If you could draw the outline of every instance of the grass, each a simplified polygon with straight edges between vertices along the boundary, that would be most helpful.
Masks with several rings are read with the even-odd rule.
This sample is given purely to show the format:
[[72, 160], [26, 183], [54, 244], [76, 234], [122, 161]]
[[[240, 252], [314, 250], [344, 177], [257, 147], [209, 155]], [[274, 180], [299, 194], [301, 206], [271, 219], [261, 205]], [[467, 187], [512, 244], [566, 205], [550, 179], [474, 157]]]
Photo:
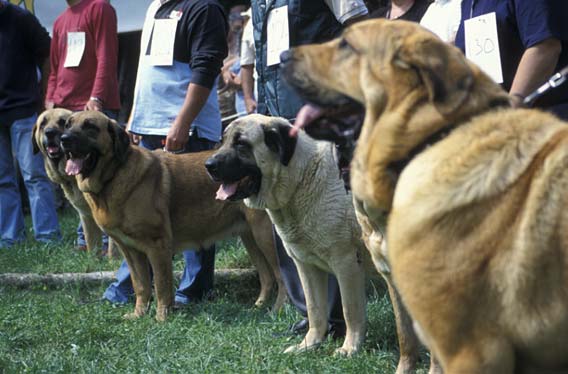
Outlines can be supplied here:
[[[0, 285], [0, 373], [300, 373], [393, 373], [398, 358], [394, 319], [388, 296], [381, 287], [371, 288], [368, 309], [368, 335], [362, 352], [353, 358], [335, 357], [332, 352], [341, 345], [341, 341], [328, 340], [319, 349], [305, 354], [287, 355], [282, 353], [284, 348], [300, 341], [300, 337], [278, 336], [301, 316], [288, 304], [278, 315], [252, 306], [258, 291], [258, 283], [252, 278], [217, 279], [212, 301], [195, 304], [175, 314], [164, 324], [154, 321], [154, 310], [147, 316], [135, 321], [122, 320], [122, 315], [132, 310], [133, 305], [115, 306], [99, 301], [105, 287], [73, 285], [57, 288], [38, 287], [24, 290]], [[68, 211], [61, 217], [64, 239], [62, 245], [40, 245], [31, 240], [21, 246], [0, 250], [0, 272], [67, 272], [101, 270], [114, 270], [118, 265], [118, 261], [101, 260], [90, 254], [72, 252], [76, 216]], [[218, 252], [217, 267], [250, 267], [243, 248], [234, 240], [225, 243]], [[427, 373], [423, 364], [419, 372]]]

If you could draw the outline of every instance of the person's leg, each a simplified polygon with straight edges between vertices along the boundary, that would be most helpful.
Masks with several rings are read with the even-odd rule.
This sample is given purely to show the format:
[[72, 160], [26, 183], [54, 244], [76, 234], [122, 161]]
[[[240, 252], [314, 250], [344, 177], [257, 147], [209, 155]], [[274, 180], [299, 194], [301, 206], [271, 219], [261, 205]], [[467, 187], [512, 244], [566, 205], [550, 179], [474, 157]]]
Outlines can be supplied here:
[[124, 259], [121, 265], [116, 274], [116, 281], [111, 284], [105, 291], [102, 298], [114, 303], [126, 303], [134, 299], [134, 291], [132, 283], [128, 266]]
[[13, 157], [12, 152], [10, 128], [7, 124], [2, 123], [0, 126], [0, 232], [1, 236], [0, 247], [7, 247], [25, 239], [24, 219], [22, 210], [20, 194], [17, 183]]
[[60, 240], [61, 236], [55, 204], [55, 196], [52, 185], [46, 174], [43, 158], [40, 154], [34, 154], [31, 140], [33, 127], [37, 118], [37, 114], [27, 118], [15, 121], [11, 127], [12, 146], [15, 151], [29, 199], [33, 226], [36, 240], [46, 242], [50, 242], [56, 240]]
[[192, 301], [197, 301], [202, 299], [208, 295], [213, 288], [214, 278], [215, 247], [214, 245], [209, 248], [198, 251], [194, 250], [185, 250], [183, 254], [185, 265], [180, 282], [175, 294], [175, 302], [178, 304], [187, 304]]
[[83, 229], [82, 223], [83, 222], [79, 221], [76, 231], [77, 237], [75, 246], [77, 250], [82, 250], [86, 251], [87, 250], [87, 246]]
[[[176, 304], [186, 304], [194, 300], [199, 300], [208, 295], [213, 288], [214, 278], [215, 244], [209, 248], [198, 251], [191, 249], [185, 250], [183, 253], [185, 265], [175, 297]], [[196, 133], [192, 133], [185, 150], [187, 152], [196, 152], [211, 149], [215, 146], [215, 143], [207, 140], [198, 138]]]

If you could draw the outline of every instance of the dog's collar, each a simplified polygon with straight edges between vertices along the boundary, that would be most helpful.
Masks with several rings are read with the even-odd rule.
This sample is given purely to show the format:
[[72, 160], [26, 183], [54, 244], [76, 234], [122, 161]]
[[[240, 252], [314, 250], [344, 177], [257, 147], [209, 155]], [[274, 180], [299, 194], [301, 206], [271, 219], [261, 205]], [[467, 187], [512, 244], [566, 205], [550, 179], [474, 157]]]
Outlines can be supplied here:
[[424, 151], [429, 147], [435, 144], [445, 138], [456, 126], [453, 123], [440, 129], [429, 136], [422, 142], [418, 144], [409, 152], [407, 157], [403, 159], [391, 162], [388, 167], [388, 168], [396, 177], [398, 180], [398, 177], [404, 169], [416, 156]]
[[[429, 136], [422, 142], [418, 144], [409, 152], [407, 157], [403, 159], [391, 162], [387, 168], [396, 175], [396, 179], [404, 169], [417, 155], [421, 153], [427, 148], [435, 144], [443, 139], [453, 130], [460, 126], [455, 124], [450, 124], [443, 127]], [[501, 98], [489, 103], [489, 110], [500, 108], [509, 107], [511, 106], [509, 101]], [[466, 123], [469, 119], [468, 117], [467, 119], [460, 121], [460, 124]]]

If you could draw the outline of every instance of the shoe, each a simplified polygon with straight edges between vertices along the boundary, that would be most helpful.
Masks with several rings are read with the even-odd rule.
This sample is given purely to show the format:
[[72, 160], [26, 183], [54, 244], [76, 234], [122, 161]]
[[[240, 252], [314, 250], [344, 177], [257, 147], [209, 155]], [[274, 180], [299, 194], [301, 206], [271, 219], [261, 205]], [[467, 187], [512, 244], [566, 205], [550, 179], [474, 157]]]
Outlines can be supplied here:
[[292, 324], [289, 328], [284, 331], [276, 332], [272, 333], [273, 338], [274, 337], [291, 337], [297, 335], [301, 335], [306, 333], [309, 327], [308, 318], [304, 318]]
[[179, 311], [184, 309], [188, 307], [189, 305], [189, 303], [182, 303], [184, 302], [175, 301], [172, 308], [173, 311]]
[[76, 250], [74, 251], [81, 252], [87, 252], [87, 246], [85, 245], [75, 245], [74, 249]]
[[346, 327], [345, 322], [341, 321], [342, 322], [330, 322], [329, 325], [328, 332], [327, 334], [335, 340], [342, 338], [344, 338], [346, 334]]
[[304, 318], [300, 320], [291, 325], [290, 329], [289, 327], [289, 332], [293, 335], [300, 335], [304, 334], [308, 331], [309, 327], [309, 323], [307, 318]]

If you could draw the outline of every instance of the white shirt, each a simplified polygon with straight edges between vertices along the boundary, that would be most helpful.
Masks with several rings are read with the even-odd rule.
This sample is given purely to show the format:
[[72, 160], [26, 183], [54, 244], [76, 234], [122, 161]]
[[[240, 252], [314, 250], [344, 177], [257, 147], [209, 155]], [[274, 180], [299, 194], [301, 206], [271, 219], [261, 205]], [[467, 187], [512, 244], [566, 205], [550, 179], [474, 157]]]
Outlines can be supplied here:
[[446, 42], [453, 43], [460, 24], [461, 16], [461, 0], [435, 0], [428, 8], [421, 21], [420, 24], [434, 33], [441, 39]]

